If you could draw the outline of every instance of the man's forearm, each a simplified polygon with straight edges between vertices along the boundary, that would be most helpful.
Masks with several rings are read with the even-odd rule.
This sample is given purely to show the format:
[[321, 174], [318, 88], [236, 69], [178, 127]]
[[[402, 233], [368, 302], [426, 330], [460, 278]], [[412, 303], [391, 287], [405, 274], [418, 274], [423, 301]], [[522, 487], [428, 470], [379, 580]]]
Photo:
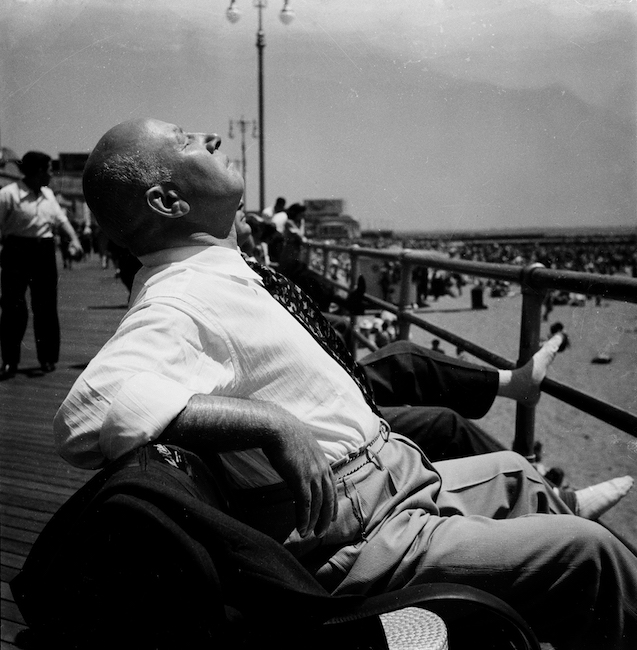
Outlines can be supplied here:
[[203, 395], [195, 395], [189, 401], [186, 407], [172, 422], [156, 441], [163, 443], [179, 445], [193, 450], [202, 449], [219, 452], [234, 451], [258, 447], [266, 447], [278, 440], [285, 429], [294, 425], [296, 419], [283, 409], [272, 403], [244, 399]]
[[74, 246], [81, 248], [80, 242], [78, 237], [74, 229], [68, 222], [67, 222], [62, 225], [62, 227], [67, 234], [71, 241]]
[[157, 442], [181, 446], [196, 453], [238, 451], [250, 448], [260, 447], [274, 468], [288, 485], [294, 497], [298, 532], [303, 536], [311, 532], [320, 537], [324, 534], [337, 513], [336, 487], [333, 474], [322, 449], [306, 425], [286, 410], [273, 403], [250, 400], [202, 395], [194, 395], [185, 408], [162, 433]]

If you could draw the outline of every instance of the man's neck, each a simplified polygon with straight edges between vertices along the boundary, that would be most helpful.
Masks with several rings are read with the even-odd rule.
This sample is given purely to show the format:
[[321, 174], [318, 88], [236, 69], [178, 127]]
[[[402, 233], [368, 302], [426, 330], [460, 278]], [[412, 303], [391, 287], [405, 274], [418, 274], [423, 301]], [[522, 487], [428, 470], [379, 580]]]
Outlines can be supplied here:
[[237, 248], [236, 236], [230, 236], [223, 238], [218, 238], [208, 233], [192, 233], [188, 239], [186, 245], [193, 246], [216, 246], [233, 249]]
[[236, 240], [236, 235], [233, 228], [226, 238], [221, 238], [215, 237], [209, 233], [186, 231], [181, 232], [177, 229], [171, 229], [161, 233], [156, 233], [152, 240], [147, 239], [142, 242], [137, 242], [137, 245], [131, 245], [131, 252], [138, 257], [165, 250], [195, 247], [209, 247], [213, 246], [231, 249], [236, 249], [237, 245]]
[[25, 177], [23, 180], [24, 184], [32, 191], [37, 195], [40, 193], [41, 187], [40, 183], [33, 179]]

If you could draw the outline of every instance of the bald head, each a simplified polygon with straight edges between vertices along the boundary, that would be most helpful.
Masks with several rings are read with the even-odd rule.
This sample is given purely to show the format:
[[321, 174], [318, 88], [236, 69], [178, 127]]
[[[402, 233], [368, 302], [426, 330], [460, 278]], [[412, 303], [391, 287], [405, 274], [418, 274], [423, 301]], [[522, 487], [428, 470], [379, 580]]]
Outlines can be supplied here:
[[132, 250], [139, 249], [140, 232], [147, 226], [151, 225], [152, 219], [146, 207], [145, 193], [151, 187], [171, 181], [170, 169], [163, 164], [153, 145], [152, 124], [149, 120], [135, 120], [120, 124], [112, 128], [101, 138], [89, 157], [83, 175], [83, 188], [86, 201], [104, 232], [116, 243]]
[[[109, 238], [139, 255], [167, 246], [197, 243], [207, 234], [220, 239], [226, 238], [231, 228], [236, 208], [243, 192], [243, 179], [218, 150], [220, 141], [217, 136], [198, 133], [186, 133], [177, 126], [152, 119], [136, 119], [116, 125], [102, 137], [90, 155], [84, 171], [83, 185], [86, 202]], [[197, 240], [189, 243], [189, 237]]]

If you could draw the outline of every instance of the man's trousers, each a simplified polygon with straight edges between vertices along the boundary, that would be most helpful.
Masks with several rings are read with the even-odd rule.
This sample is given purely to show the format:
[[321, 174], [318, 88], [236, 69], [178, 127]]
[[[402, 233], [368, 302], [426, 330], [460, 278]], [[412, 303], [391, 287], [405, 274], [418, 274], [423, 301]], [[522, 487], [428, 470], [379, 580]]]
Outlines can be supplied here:
[[21, 344], [27, 327], [28, 315], [26, 292], [30, 289], [37, 358], [40, 364], [49, 363], [57, 363], [59, 357], [60, 341], [60, 329], [57, 308], [57, 287], [58, 277], [55, 252], [55, 242], [53, 238], [39, 239], [10, 236], [4, 242], [0, 255], [1, 277], [1, 292], [0, 339], [3, 364], [17, 366], [20, 360]]
[[376, 403], [383, 406], [395, 406], [410, 405], [448, 407], [465, 418], [476, 419], [483, 417], [489, 410], [497, 394], [499, 377], [497, 370], [430, 351], [409, 341], [396, 341], [362, 358], [359, 363], [363, 368], [374, 393]]
[[364, 357], [359, 362], [367, 377], [382, 415], [393, 431], [404, 435], [417, 443], [432, 461], [443, 460], [504, 450], [504, 446], [467, 418], [481, 418], [487, 413], [497, 395], [498, 373], [494, 369], [451, 358], [405, 341], [398, 341]]
[[339, 517], [322, 540], [295, 540], [289, 547], [328, 589], [336, 593], [374, 593], [432, 581], [446, 581], [472, 585], [499, 596], [522, 614], [540, 637], [560, 648], [596, 649], [637, 647], [637, 558], [603, 526], [574, 515], [543, 481], [531, 465], [520, 455], [507, 451], [431, 464], [417, 447], [404, 437], [391, 434], [388, 441], [370, 461], [348, 475], [347, 466], [337, 474]]

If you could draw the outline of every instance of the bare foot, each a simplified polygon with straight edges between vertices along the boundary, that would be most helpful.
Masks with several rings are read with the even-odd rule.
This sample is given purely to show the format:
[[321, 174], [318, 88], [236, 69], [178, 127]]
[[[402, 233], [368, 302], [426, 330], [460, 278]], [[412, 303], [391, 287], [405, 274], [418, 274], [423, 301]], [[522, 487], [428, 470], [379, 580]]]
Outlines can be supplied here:
[[631, 476], [624, 476], [605, 481], [605, 482], [576, 491], [575, 494], [577, 501], [577, 514], [582, 517], [593, 520], [597, 519], [603, 514], [620, 501], [629, 491], [632, 488], [634, 481]]
[[558, 353], [563, 349], [563, 344], [567, 336], [562, 332], [558, 332], [548, 339], [525, 365], [514, 370], [499, 370], [500, 379], [498, 394], [529, 405], [537, 403], [541, 394], [540, 385], [546, 375], [551, 364]]

